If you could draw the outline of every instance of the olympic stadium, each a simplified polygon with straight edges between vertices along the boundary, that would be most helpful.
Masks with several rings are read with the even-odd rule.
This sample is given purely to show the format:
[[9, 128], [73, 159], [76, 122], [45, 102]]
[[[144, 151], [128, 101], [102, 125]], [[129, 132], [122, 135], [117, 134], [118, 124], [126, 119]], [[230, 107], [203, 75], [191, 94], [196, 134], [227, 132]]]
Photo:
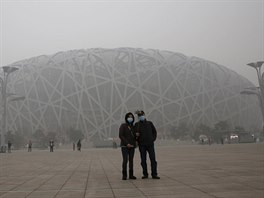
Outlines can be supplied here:
[[64, 131], [71, 127], [81, 130], [85, 134], [85, 138], [89, 139], [96, 136], [102, 139], [117, 137], [120, 124], [124, 121], [124, 115], [128, 112], [134, 112], [138, 109], [144, 110], [147, 118], [155, 124], [161, 138], [167, 138], [171, 126], [176, 126], [183, 122], [194, 127], [201, 123], [211, 126], [220, 121], [226, 120], [233, 126], [241, 126], [248, 130], [254, 126], [261, 128], [261, 116], [256, 96], [241, 96], [240, 91], [247, 87], [254, 86], [250, 81], [229, 69], [210, 61], [195, 57], [189, 57], [179, 53], [151, 49], [129, 48], [120, 48], [112, 49], [95, 48], [61, 52], [51, 55], [43, 55], [12, 63], [20, 69], [9, 76], [8, 91], [14, 93], [25, 96], [25, 101], [8, 102], [7, 121], [7, 129], [14, 131], [26, 131], [31, 134], [40, 129], [44, 131]]

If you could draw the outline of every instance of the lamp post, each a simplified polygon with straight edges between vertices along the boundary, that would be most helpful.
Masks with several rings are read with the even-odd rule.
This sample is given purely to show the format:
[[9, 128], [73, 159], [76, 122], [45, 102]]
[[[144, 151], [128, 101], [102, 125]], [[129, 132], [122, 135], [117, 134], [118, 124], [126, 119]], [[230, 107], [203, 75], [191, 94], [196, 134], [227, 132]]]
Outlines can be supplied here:
[[2, 123], [1, 140], [1, 150], [5, 145], [5, 136], [6, 128], [7, 110], [7, 96], [8, 98], [7, 90], [7, 86], [8, 78], [9, 74], [10, 74], [18, 70], [18, 68], [11, 66], [3, 66], [3, 78], [0, 77], [1, 87], [2, 102], [3, 108], [2, 119]]
[[244, 94], [251, 95], [253, 94], [258, 96], [260, 107], [261, 109], [263, 126], [262, 131], [263, 134], [262, 134], [264, 137], [264, 71], [262, 74], [261, 68], [263, 65], [264, 61], [260, 61], [256, 62], [248, 63], [247, 65], [255, 69], [256, 69], [258, 79], [259, 87], [257, 87], [245, 88], [245, 90], [239, 93]]

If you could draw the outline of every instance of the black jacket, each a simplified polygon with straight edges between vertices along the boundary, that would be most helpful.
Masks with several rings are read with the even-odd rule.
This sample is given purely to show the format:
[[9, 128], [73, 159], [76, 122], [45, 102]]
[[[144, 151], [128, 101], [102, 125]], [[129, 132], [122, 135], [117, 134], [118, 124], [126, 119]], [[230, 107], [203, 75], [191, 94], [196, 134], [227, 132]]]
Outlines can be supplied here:
[[153, 145], [157, 137], [157, 133], [156, 129], [151, 121], [150, 121], [144, 120], [146, 121], [140, 121], [135, 124], [135, 133], [139, 133], [138, 141], [139, 145], [144, 145], [148, 146], [149, 145]]
[[[134, 146], [135, 148], [136, 144], [136, 137], [135, 135], [133, 123], [131, 123], [131, 124], [127, 122], [127, 118], [129, 114], [130, 113], [126, 114], [125, 119], [126, 123], [121, 124], [120, 128], [119, 129], [119, 137], [121, 141], [120, 145], [121, 147], [123, 146], [127, 146], [127, 144], [135, 145]], [[134, 120], [134, 117], [133, 118]]]

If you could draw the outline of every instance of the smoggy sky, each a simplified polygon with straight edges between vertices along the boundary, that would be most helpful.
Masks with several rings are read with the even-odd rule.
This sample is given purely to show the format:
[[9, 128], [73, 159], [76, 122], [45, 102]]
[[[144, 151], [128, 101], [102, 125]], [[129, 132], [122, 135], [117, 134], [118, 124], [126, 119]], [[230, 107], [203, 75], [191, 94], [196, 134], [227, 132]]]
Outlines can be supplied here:
[[60, 51], [64, 51], [76, 49], [101, 48], [133, 47], [147, 49], [151, 48], [179, 52], [189, 56], [194, 56], [215, 62], [231, 69], [244, 76], [257, 85], [256, 71], [245, 64], [252, 62], [264, 60], [264, 0], [186, 0], [134, 1], [125, 0], [115, 1], [110, 0], [106, 1], [54, 0], [26, 0], [1, 0], [1, 11], [1, 47], [0, 60], [2, 66], [24, 59], [45, 54], [50, 55]]

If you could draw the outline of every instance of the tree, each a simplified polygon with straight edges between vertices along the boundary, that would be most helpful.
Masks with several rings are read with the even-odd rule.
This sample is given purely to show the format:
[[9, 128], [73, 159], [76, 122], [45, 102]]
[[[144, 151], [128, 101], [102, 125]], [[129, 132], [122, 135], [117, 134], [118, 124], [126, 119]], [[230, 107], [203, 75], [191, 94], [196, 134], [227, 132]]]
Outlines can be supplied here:
[[230, 128], [229, 124], [227, 120], [223, 121], [219, 121], [219, 122], [215, 124], [214, 128], [216, 129], [214, 130], [221, 131], [225, 131], [230, 129]]
[[47, 133], [46, 137], [47, 141], [51, 140], [56, 141], [56, 136], [57, 136], [56, 132], [51, 131]]
[[173, 126], [171, 129], [171, 135], [173, 139], [178, 139], [183, 138], [187, 135], [189, 134], [189, 129], [186, 123], [183, 122], [179, 124], [178, 127]]
[[8, 131], [5, 136], [6, 140], [11, 142], [13, 147], [16, 149], [19, 149], [24, 146], [24, 137], [21, 133], [17, 131], [14, 134], [12, 131]]
[[67, 135], [70, 142], [75, 142], [79, 140], [80, 139], [82, 140], [84, 137], [84, 135], [81, 130], [75, 129], [72, 127], [67, 131]]
[[48, 144], [49, 139], [47, 139], [46, 135], [44, 133], [41, 129], [38, 129], [33, 135], [34, 140], [33, 143], [34, 145], [35, 143], [35, 147], [44, 148], [46, 148]]
[[219, 122], [215, 124], [213, 132], [213, 138], [218, 142], [220, 142], [223, 137], [223, 136], [227, 136], [228, 135], [230, 130], [230, 126], [227, 120], [223, 121], [219, 121]]
[[234, 129], [236, 133], [244, 133], [245, 131], [245, 129], [241, 126], [235, 126], [235, 128]]
[[13, 133], [11, 133], [13, 132], [9, 130], [9, 132], [8, 130], [5, 136], [6, 141], [9, 141], [13, 144], [15, 138]]
[[19, 149], [23, 147], [24, 147], [25, 143], [25, 139], [22, 133], [21, 133], [17, 131], [14, 133], [14, 137], [13, 144], [15, 149]]
[[208, 126], [204, 124], [202, 124], [202, 123], [198, 125], [195, 130], [193, 137], [195, 140], [199, 140], [199, 136], [202, 135], [206, 135], [208, 137], [212, 136], [212, 129]]

